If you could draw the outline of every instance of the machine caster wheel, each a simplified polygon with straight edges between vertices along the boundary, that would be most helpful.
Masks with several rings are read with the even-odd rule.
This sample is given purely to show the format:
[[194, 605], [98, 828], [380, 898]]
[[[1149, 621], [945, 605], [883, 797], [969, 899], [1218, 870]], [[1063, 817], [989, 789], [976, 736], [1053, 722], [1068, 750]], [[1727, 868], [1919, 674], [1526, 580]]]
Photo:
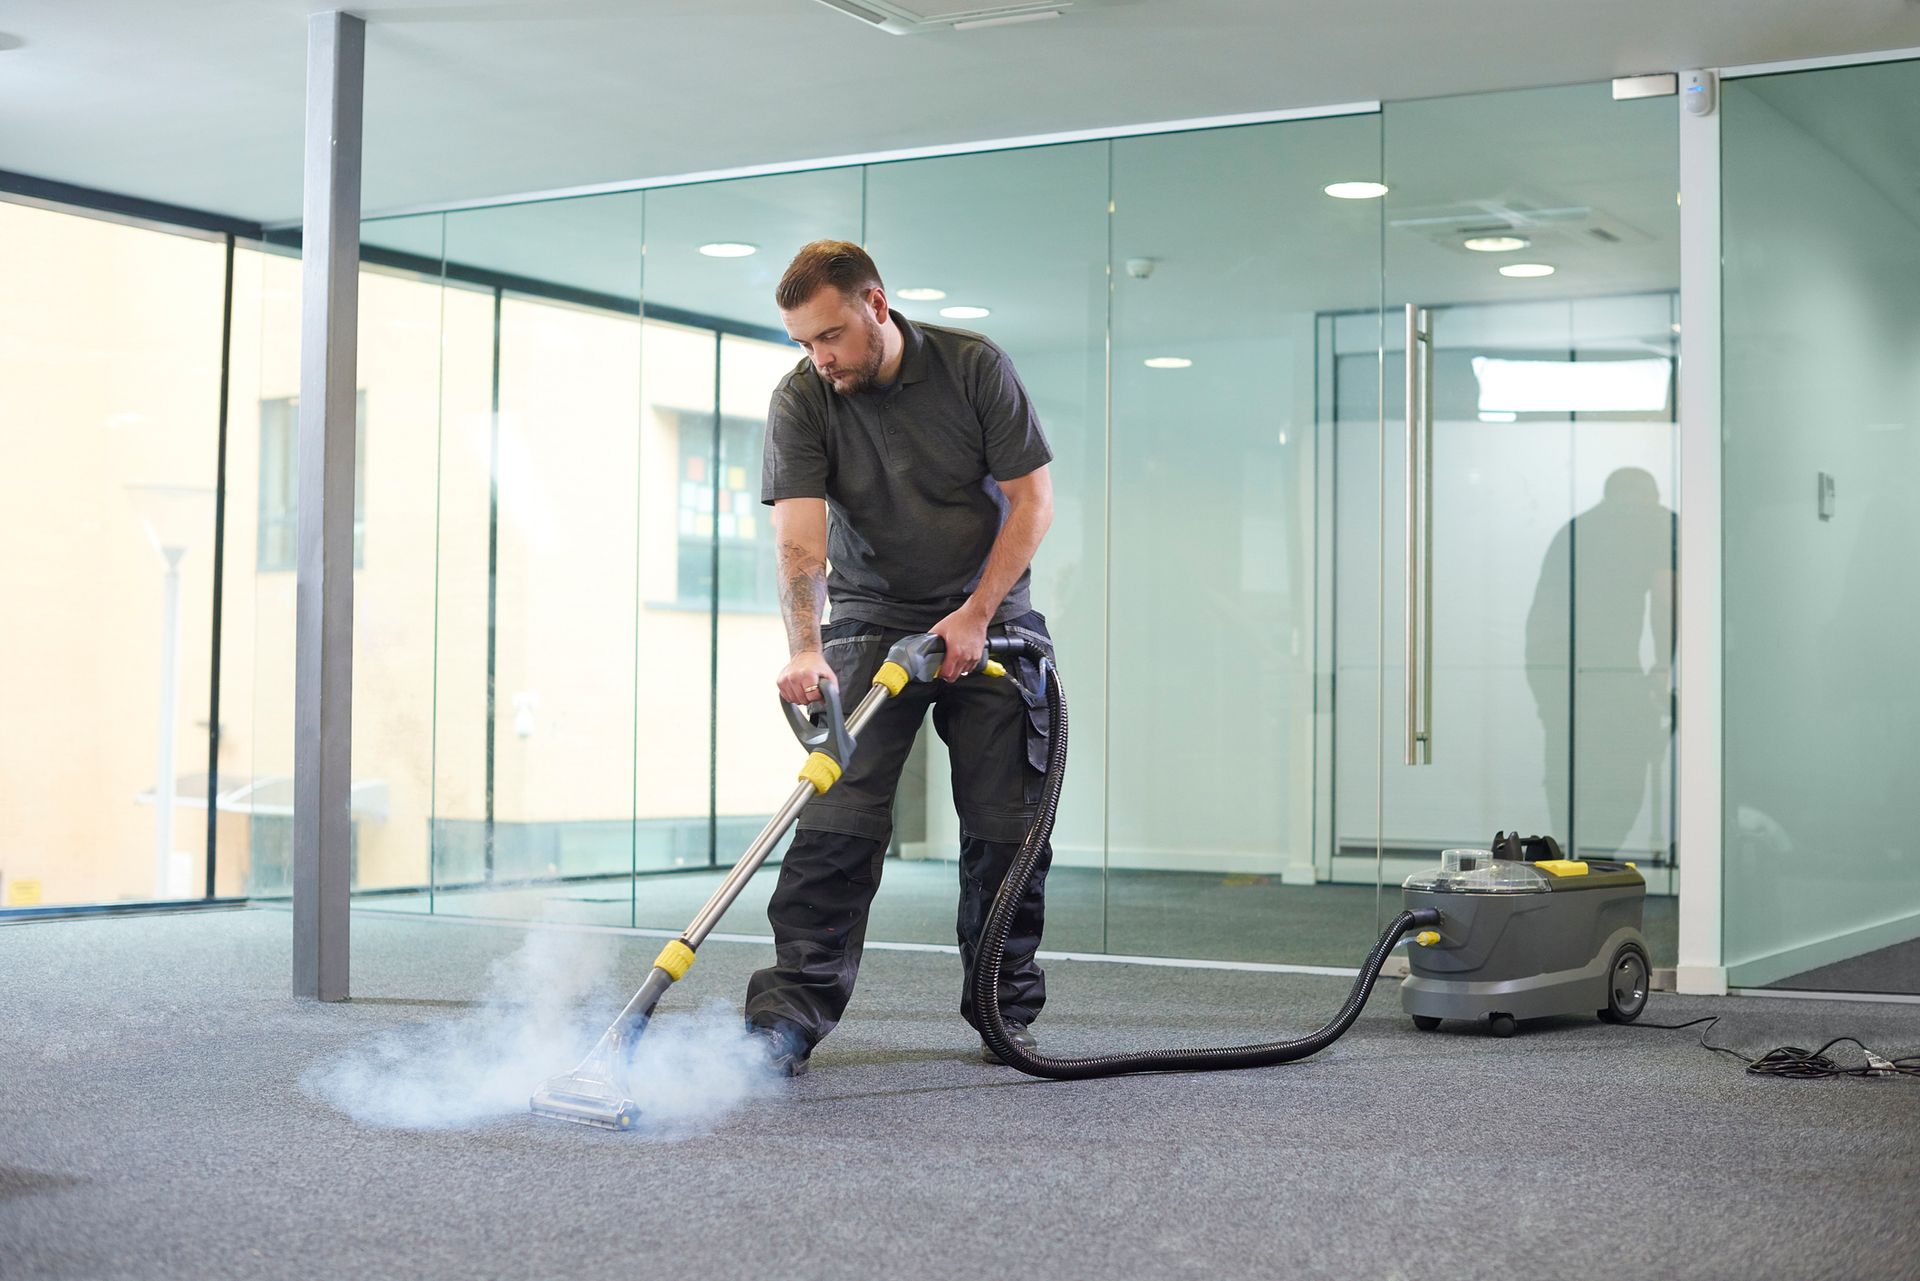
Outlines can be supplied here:
[[1625, 943], [1617, 950], [1610, 966], [1607, 1007], [1598, 1011], [1598, 1018], [1610, 1023], [1624, 1024], [1633, 1022], [1644, 1009], [1647, 1002], [1650, 984], [1650, 968], [1645, 954], [1637, 944]]
[[1415, 1027], [1420, 1031], [1429, 1032], [1437, 1030], [1441, 1023], [1441, 1019], [1433, 1016], [1419, 1015], [1413, 1015], [1412, 1020]]
[[1516, 1021], [1512, 1015], [1504, 1013], [1496, 1013], [1489, 1016], [1488, 1021], [1488, 1033], [1497, 1038], [1510, 1038], [1515, 1034], [1517, 1027]]

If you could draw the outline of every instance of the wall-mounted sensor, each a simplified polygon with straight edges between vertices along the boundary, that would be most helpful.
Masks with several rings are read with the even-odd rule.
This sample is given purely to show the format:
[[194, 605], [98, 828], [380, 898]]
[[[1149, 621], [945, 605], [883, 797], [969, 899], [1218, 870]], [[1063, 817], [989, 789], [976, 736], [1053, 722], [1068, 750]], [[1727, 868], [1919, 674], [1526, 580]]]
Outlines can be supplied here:
[[1125, 263], [1125, 268], [1129, 276], [1136, 279], [1146, 279], [1152, 275], [1157, 265], [1156, 259], [1146, 257], [1128, 258]]
[[1686, 111], [1697, 116], [1707, 116], [1715, 110], [1717, 94], [1717, 78], [1713, 72], [1705, 70], [1695, 70], [1681, 73], [1681, 99]]

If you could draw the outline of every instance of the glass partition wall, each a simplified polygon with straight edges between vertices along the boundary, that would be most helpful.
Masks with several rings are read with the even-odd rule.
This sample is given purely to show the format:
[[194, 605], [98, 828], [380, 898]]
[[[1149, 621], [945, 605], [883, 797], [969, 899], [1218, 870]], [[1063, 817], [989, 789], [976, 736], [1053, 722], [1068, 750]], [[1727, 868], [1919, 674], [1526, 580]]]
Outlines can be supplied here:
[[1913, 184], [1920, 131], [1920, 61], [1763, 76], [1727, 84], [1722, 109], [1724, 622], [1725, 636], [1724, 949], [1730, 983], [1741, 986], [1920, 994], [1920, 801], [1909, 767], [1920, 747], [1920, 693], [1911, 644], [1920, 615], [1920, 322], [1912, 305], [1920, 284], [1920, 193]]
[[[781, 331], [771, 291], [793, 250], [821, 236], [863, 241], [909, 317], [984, 332], [1012, 355], [1053, 442], [1057, 518], [1034, 568], [1034, 595], [1056, 638], [1075, 734], [1050, 886], [1050, 948], [1307, 964], [1353, 963], [1394, 903], [1404, 868], [1504, 827], [1556, 832], [1571, 849], [1634, 856], [1665, 895], [1674, 860], [1669, 786], [1676, 238], [1673, 102], [1613, 103], [1602, 86], [1404, 105], [1372, 114], [781, 175], [370, 223], [364, 330], [366, 551], [356, 835], [362, 904], [679, 929], [790, 787], [796, 757], [770, 686], [785, 653], [758, 470], [769, 389], [801, 356]], [[1434, 766], [1401, 762], [1401, 304], [1411, 298], [1434, 318]], [[944, 744], [925, 726], [897, 798], [895, 838], [870, 938], [951, 943], [958, 841]], [[729, 931], [763, 933], [764, 876], [728, 918]], [[1654, 928], [1656, 963], [1671, 964], [1671, 929]], [[1553, 275], [1499, 272], [1517, 260], [1554, 267]], [[1467, 245], [1505, 235], [1524, 253]]]
[[[758, 474], [769, 390], [801, 357], [781, 329], [771, 290], [795, 248], [820, 236], [868, 244], [906, 315], [981, 331], [1010, 352], [1055, 448], [1055, 522], [1034, 566], [1035, 600], [1055, 636], [1076, 730], [1050, 885], [1049, 945], [1063, 950], [1351, 965], [1387, 913], [1406, 865], [1506, 827], [1554, 831], [1578, 851], [1631, 852], [1666, 893], [1674, 861], [1668, 770], [1675, 255], [1673, 101], [1613, 103], [1602, 86], [1396, 105], [1378, 113], [861, 166], [371, 221], [363, 229], [358, 418], [353, 884], [360, 907], [680, 929], [791, 785], [796, 757], [770, 687], [785, 650]], [[266, 898], [287, 893], [290, 848], [299, 265], [293, 246], [239, 244], [233, 267], [223, 600], [223, 673], [217, 834], [221, 888]], [[1402, 307], [1421, 304], [1433, 337], [1432, 766], [1404, 765]], [[895, 840], [870, 938], [951, 943], [957, 845], [944, 744], [923, 726], [896, 805]], [[769, 878], [760, 878], [726, 926], [758, 934]], [[147, 851], [131, 881], [197, 888]], [[118, 820], [132, 832], [151, 823], [139, 785]]]

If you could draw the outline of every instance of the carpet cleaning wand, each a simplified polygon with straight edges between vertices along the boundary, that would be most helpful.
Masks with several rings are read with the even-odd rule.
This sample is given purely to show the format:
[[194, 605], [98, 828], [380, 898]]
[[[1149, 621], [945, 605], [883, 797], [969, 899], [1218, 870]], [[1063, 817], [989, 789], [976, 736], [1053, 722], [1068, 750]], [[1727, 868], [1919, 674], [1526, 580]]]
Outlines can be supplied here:
[[[923, 633], [896, 642], [875, 676], [871, 688], [850, 717], [843, 717], [839, 693], [832, 679], [821, 682], [821, 697], [804, 710], [781, 699], [787, 718], [801, 744], [809, 750], [795, 790], [756, 838], [684, 932], [661, 950], [646, 980], [582, 1062], [573, 1071], [552, 1078], [531, 1096], [530, 1110], [538, 1115], [612, 1129], [631, 1129], [642, 1113], [623, 1083], [636, 1044], [666, 991], [689, 971], [699, 948], [812, 798], [827, 792], [841, 775], [855, 747], [857, 735], [886, 701], [902, 692], [908, 683], [936, 680], [945, 656], [945, 642], [938, 636]], [[1018, 651], [1025, 642], [993, 637], [976, 673], [1004, 677], [1005, 669], [993, 656]]]

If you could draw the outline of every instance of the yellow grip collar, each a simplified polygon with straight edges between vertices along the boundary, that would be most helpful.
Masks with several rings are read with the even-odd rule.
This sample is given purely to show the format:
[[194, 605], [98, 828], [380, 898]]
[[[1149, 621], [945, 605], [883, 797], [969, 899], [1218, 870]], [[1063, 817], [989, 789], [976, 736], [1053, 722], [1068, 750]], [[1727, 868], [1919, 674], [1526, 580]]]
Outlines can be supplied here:
[[906, 669], [897, 662], [889, 661], [883, 663], [874, 676], [872, 684], [886, 687], [891, 696], [898, 696], [909, 682], [910, 678]]
[[655, 967], [668, 973], [676, 982], [683, 978], [693, 965], [696, 953], [683, 940], [674, 940], [666, 945], [655, 960]]
[[817, 795], [823, 794], [840, 778], [842, 771], [841, 765], [826, 753], [816, 751], [808, 757], [797, 777], [812, 784]]

